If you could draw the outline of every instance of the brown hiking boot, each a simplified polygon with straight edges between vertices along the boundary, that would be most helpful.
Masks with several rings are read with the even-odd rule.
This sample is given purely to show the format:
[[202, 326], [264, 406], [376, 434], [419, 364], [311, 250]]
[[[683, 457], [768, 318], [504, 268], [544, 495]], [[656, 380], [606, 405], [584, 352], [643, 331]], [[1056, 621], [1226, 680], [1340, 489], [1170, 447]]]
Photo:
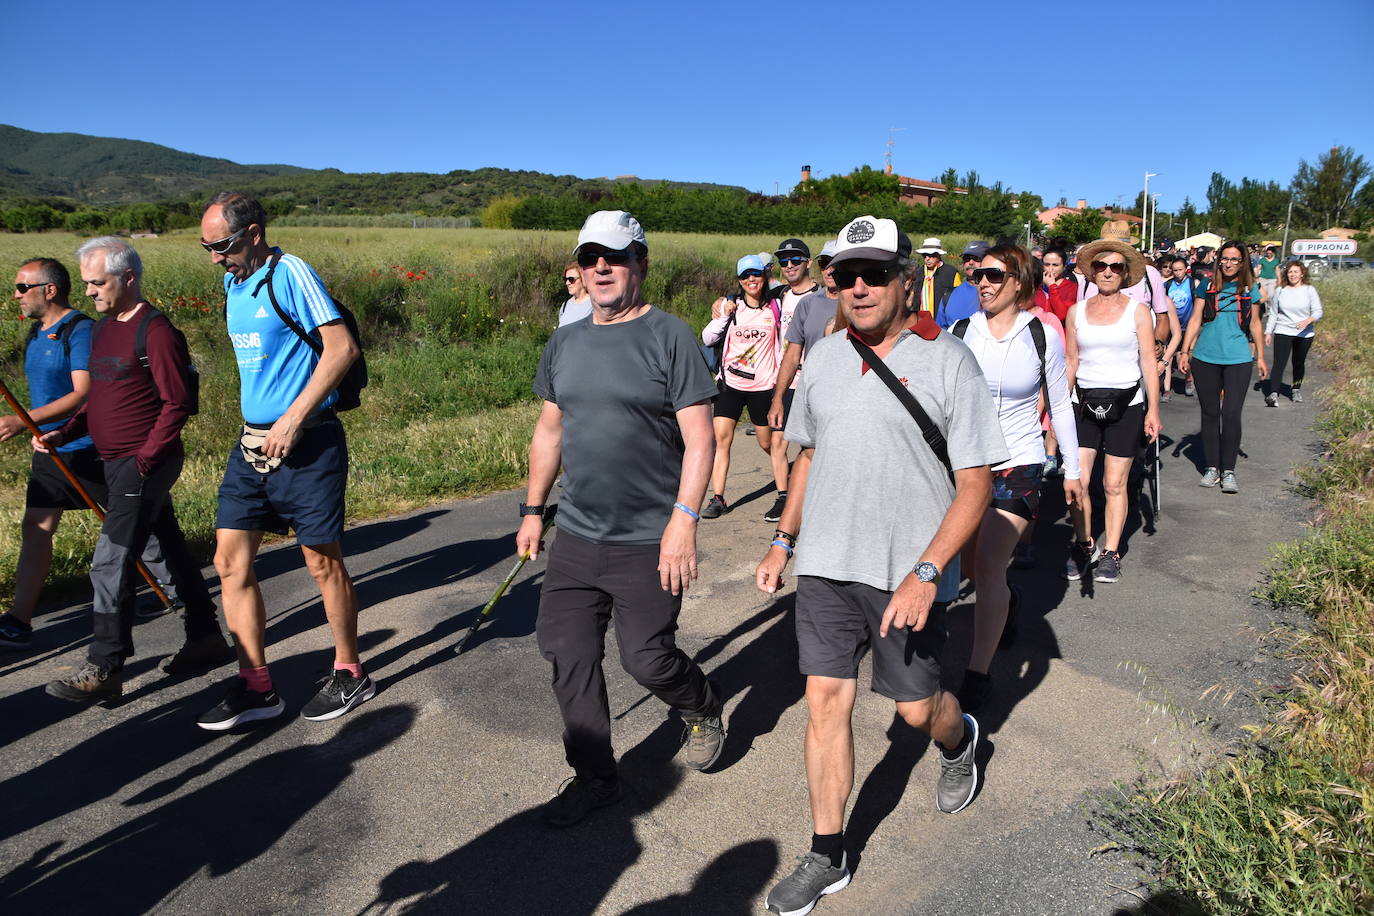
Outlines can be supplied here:
[[73, 702], [89, 702], [119, 698], [122, 694], [122, 671], [112, 671], [88, 660], [82, 667], [72, 674], [49, 683], [46, 687], [46, 692], [53, 696]]
[[178, 676], [199, 673], [227, 663], [237, 658], [234, 649], [218, 631], [194, 640], [189, 640], [171, 657], [164, 662], [161, 667], [164, 673], [171, 676]]

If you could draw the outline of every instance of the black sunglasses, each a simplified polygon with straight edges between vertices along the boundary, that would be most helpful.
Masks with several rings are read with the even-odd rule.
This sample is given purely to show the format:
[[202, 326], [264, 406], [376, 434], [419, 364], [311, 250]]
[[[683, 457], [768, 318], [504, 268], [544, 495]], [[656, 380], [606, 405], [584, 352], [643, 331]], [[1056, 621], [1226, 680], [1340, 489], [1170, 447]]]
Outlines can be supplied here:
[[218, 254], [225, 254], [229, 252], [252, 224], [250, 224], [222, 239], [212, 242], [201, 241], [202, 247], [208, 252]]
[[584, 269], [594, 267], [599, 261], [604, 259], [607, 264], [613, 266], [624, 265], [636, 259], [634, 254], [630, 250], [608, 251], [579, 251], [576, 257], [579, 267]]
[[797, 256], [792, 257], [779, 257], [778, 260], [779, 264], [783, 266], [791, 266], [806, 263], [809, 259], [805, 257]]
[[741, 280], [746, 279], [761, 278], [765, 275], [763, 271], [754, 269], [744, 271], [738, 275]]
[[1112, 272], [1118, 274], [1124, 274], [1126, 270], [1126, 262], [1106, 262], [1098, 260], [1091, 261], [1091, 268], [1094, 273], [1106, 271]]
[[900, 265], [883, 265], [871, 267], [856, 271], [842, 267], [835, 268], [833, 272], [833, 278], [838, 289], [851, 289], [860, 278], [868, 287], [880, 287], [888, 285], [901, 271]]
[[972, 278], [975, 285], [985, 279], [992, 284], [1000, 284], [1006, 280], [1008, 273], [1005, 269], [989, 267], [987, 268], [977, 268], [972, 271]]
[[572, 277], [566, 276], [562, 279], [564, 279], [565, 284], [571, 284], [577, 282], [581, 278], [577, 277]]
[[43, 281], [43, 282], [28, 284], [20, 283], [16, 282], [15, 287], [17, 292], [21, 294], [25, 294], [32, 289], [48, 285], [48, 281]]

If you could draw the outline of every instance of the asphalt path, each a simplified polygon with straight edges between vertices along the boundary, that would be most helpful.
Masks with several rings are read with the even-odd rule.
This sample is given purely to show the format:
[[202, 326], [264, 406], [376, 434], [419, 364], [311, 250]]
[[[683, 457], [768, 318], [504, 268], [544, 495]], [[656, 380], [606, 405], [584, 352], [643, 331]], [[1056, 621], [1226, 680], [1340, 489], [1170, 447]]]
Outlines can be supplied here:
[[[84, 710], [45, 695], [42, 685], [81, 663], [89, 637], [89, 604], [47, 609], [38, 619], [33, 650], [0, 655], [0, 913], [651, 913], [760, 913], [765, 893], [809, 846], [810, 825], [801, 748], [806, 716], [796, 664], [792, 582], [774, 599], [755, 590], [751, 578], [775, 526], [761, 521], [773, 490], [755, 439], [740, 434], [733, 453], [730, 515], [701, 524], [701, 579], [684, 601], [679, 643], [705, 666], [727, 699], [728, 746], [714, 773], [696, 774], [674, 761], [683, 726], [621, 671], [610, 639], [606, 666], [626, 800], [569, 830], [544, 829], [534, 813], [567, 776], [549, 670], [532, 637], [543, 561], [530, 562], [462, 657], [452, 647], [513, 563], [517, 492], [500, 493], [354, 526], [344, 540], [363, 608], [360, 628], [364, 659], [380, 689], [375, 699], [338, 721], [312, 724], [297, 717], [333, 658], [318, 597], [292, 544], [266, 551], [257, 564], [269, 605], [272, 673], [290, 714], [240, 733], [212, 734], [194, 727], [195, 718], [218, 700], [233, 668], [177, 682], [164, 677], [155, 665], [181, 643], [179, 622], [167, 617], [140, 622], [122, 703]], [[995, 695], [982, 715], [984, 785], [972, 806], [952, 817], [935, 809], [936, 759], [928, 742], [894, 718], [891, 703], [863, 689], [855, 712], [856, 783], [847, 830], [855, 881], [817, 906], [820, 913], [1145, 914], [1146, 878], [1094, 823], [1117, 782], [1194, 765], [1260, 717], [1253, 697], [1286, 681], [1288, 667], [1263, 651], [1263, 636], [1282, 615], [1249, 599], [1275, 542], [1299, 537], [1311, 504], [1293, 491], [1291, 471], [1314, 453], [1313, 403], [1268, 409], [1254, 392], [1247, 398], [1240, 495], [1198, 488], [1197, 401], [1179, 394], [1164, 409], [1163, 511], [1157, 522], [1142, 510], [1131, 515], [1119, 584], [1069, 583], [1061, 578], [1069, 530], [1052, 486], [1037, 531], [1038, 569], [1012, 573], [1026, 596], [1020, 640], [994, 661]], [[968, 651], [971, 602], [966, 597], [953, 608], [945, 681], [957, 687]]]

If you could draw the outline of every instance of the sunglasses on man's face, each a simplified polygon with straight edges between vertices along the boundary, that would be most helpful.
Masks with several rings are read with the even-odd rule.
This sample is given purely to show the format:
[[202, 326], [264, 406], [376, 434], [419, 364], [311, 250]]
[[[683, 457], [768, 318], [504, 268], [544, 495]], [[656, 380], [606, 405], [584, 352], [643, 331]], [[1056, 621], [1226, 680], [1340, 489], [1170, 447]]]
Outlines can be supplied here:
[[833, 278], [838, 289], [852, 289], [858, 281], [861, 278], [867, 287], [882, 287], [888, 285], [900, 272], [900, 267], [896, 265], [884, 265], [870, 267], [857, 271], [840, 267], [835, 268], [833, 272]]
[[738, 275], [740, 280], [755, 279], [761, 278], [765, 275], [763, 271], [751, 269], [743, 272]]
[[1007, 271], [1002, 268], [977, 268], [972, 273], [973, 282], [976, 284], [985, 280], [994, 285], [1003, 283], [1007, 277]]
[[778, 258], [779, 264], [785, 267], [790, 266], [804, 264], [810, 259], [798, 256], [792, 257], [782, 257]]
[[43, 282], [28, 284], [16, 282], [15, 287], [16, 291], [20, 294], [25, 294], [32, 289], [48, 285], [47, 281]]
[[582, 251], [577, 254], [577, 260], [579, 267], [586, 269], [596, 266], [599, 260], [604, 260], [609, 266], [619, 266], [627, 264], [636, 259], [634, 254], [628, 250], [612, 251]]
[[212, 242], [201, 241], [202, 247], [208, 252], [216, 254], [225, 254], [229, 252], [252, 225], [251, 224], [222, 239]]
[[1126, 267], [1125, 262], [1108, 262], [1096, 260], [1091, 263], [1091, 267], [1094, 273], [1101, 272], [1110, 272], [1118, 274], [1124, 274]]

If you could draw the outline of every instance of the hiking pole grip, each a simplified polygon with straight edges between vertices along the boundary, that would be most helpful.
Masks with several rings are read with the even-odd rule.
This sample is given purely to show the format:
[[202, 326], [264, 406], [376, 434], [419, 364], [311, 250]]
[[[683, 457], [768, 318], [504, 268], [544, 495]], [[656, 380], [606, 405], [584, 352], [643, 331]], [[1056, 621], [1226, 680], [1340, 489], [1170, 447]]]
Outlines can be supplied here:
[[[498, 602], [530, 557], [529, 553], [522, 553], [511, 570], [498, 586], [491, 598], [483, 607], [454, 649], [454, 654], [461, 654], [470, 640], [490, 614]], [[545, 537], [553, 526], [557, 510], [557, 504], [547, 510], [544, 517], [544, 523], [540, 538]]]
[[[47, 453], [56, 466], [102, 523], [105, 518], [105, 512], [96, 502], [76, 477], [54, 448]], [[4, 382], [0, 379], [0, 394], [14, 413], [25, 425], [35, 438], [40, 438], [45, 435]], [[136, 567], [146, 582], [166, 608], [171, 609], [174, 605], [155, 578], [139, 558], [136, 562]]]

